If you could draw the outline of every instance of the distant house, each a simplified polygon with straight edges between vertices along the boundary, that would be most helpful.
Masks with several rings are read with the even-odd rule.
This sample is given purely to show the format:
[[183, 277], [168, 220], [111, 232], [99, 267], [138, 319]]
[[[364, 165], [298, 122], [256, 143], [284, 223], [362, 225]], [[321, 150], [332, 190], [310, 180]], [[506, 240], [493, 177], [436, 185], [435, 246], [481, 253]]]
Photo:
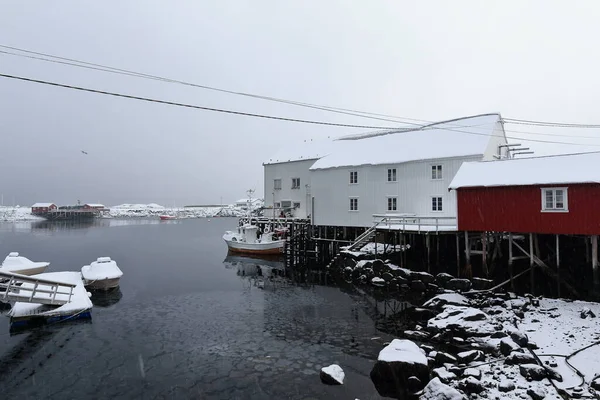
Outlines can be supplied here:
[[450, 120], [412, 128], [404, 128], [396, 130], [372, 132], [316, 142], [306, 142], [301, 146], [294, 146], [274, 157], [264, 164], [264, 176], [266, 205], [278, 206], [297, 205], [294, 216], [302, 218], [311, 216], [313, 225], [324, 226], [371, 227], [377, 215], [408, 215], [426, 218], [445, 217], [455, 222], [457, 214], [455, 192], [448, 192], [448, 186], [464, 161], [489, 160], [507, 157], [507, 142], [500, 114], [492, 113]]
[[263, 201], [262, 199], [254, 199], [250, 200], [247, 198], [243, 199], [239, 199], [239, 200], [235, 202], [235, 206], [245, 210], [249, 209], [248, 208], [249, 203], [251, 207], [253, 209], [259, 208], [262, 205]]
[[82, 208], [88, 210], [97, 210], [101, 211], [105, 210], [105, 206], [101, 204], [97, 204], [85, 203]]
[[600, 172], [597, 167], [600, 163], [600, 152], [595, 152], [497, 161], [464, 163], [450, 184], [450, 189], [456, 192], [458, 208], [458, 229], [462, 231], [581, 235], [600, 235], [600, 208], [597, 201], [600, 196]]
[[35, 203], [35, 204], [31, 206], [32, 210], [32, 214], [37, 215], [46, 213], [50, 211], [51, 210], [57, 209], [57, 206], [53, 203]]

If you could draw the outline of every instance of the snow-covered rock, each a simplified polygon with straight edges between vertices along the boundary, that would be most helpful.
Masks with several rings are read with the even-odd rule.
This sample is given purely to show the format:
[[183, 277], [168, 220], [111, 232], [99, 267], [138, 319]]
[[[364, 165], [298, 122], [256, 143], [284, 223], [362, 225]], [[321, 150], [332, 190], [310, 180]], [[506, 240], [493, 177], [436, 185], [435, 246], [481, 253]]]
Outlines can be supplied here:
[[420, 396], [420, 400], [467, 400], [466, 396], [462, 394], [457, 390], [441, 382], [439, 378], [433, 378], [427, 385], [424, 389], [422, 395]]
[[470, 336], [483, 336], [490, 335], [496, 331], [495, 326], [489, 321], [489, 317], [482, 311], [471, 307], [455, 306], [448, 305], [444, 307], [444, 311], [428, 321], [428, 329], [436, 331], [447, 330], [451, 330], [460, 334], [464, 334]]
[[457, 358], [459, 362], [465, 364], [482, 359], [484, 356], [483, 352], [479, 350], [471, 350], [469, 351], [461, 352], [457, 354]]
[[523, 364], [519, 366], [520, 374], [524, 377], [532, 380], [539, 381], [543, 379], [547, 376], [546, 371], [542, 366], [535, 364]]
[[464, 296], [460, 294], [456, 293], [443, 293], [445, 294], [438, 295], [432, 298], [423, 304], [424, 307], [438, 308], [448, 304], [451, 305], [466, 306], [470, 305], [469, 300]]
[[378, 358], [370, 374], [371, 379], [380, 395], [386, 397], [398, 397], [403, 396], [407, 393], [407, 389], [409, 385], [409, 378], [414, 376], [422, 383], [429, 381], [429, 371], [427, 359], [423, 350], [410, 340], [394, 339], [391, 343], [380, 351]]
[[523, 351], [521, 347], [516, 343], [511, 338], [506, 337], [500, 340], [500, 351], [504, 356], [508, 356], [509, 355], [513, 352], [521, 352]]
[[445, 288], [452, 290], [460, 291], [465, 292], [470, 290], [472, 285], [471, 281], [467, 279], [463, 279], [455, 278], [456, 279], [452, 279], [446, 283]]
[[515, 384], [512, 380], [507, 379], [503, 379], [499, 382], [498, 386], [498, 390], [505, 393], [510, 392], [516, 389], [516, 385]]
[[444, 383], [448, 383], [456, 379], [457, 375], [453, 372], [449, 372], [446, 367], [440, 367], [432, 370], [433, 376], [438, 378]]
[[327, 367], [323, 367], [320, 372], [320, 378], [323, 383], [331, 385], [342, 385], [345, 377], [344, 371], [338, 364], [333, 364]]
[[514, 351], [509, 354], [509, 356], [505, 359], [505, 363], [511, 365], [530, 364], [534, 364], [536, 363], [536, 359], [531, 354], [522, 352], [516, 352]]

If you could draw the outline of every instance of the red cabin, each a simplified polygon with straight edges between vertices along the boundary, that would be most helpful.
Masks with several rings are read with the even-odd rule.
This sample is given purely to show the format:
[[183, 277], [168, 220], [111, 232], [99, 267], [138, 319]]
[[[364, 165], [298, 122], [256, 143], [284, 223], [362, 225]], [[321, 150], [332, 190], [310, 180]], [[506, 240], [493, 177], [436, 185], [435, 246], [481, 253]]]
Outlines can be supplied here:
[[32, 209], [32, 214], [38, 215], [40, 214], [44, 214], [48, 212], [57, 208], [57, 206], [53, 203], [36, 203], [31, 207]]
[[578, 235], [600, 235], [600, 152], [482, 162], [464, 162], [450, 185], [450, 190], [457, 190], [458, 230], [477, 232], [501, 232]]

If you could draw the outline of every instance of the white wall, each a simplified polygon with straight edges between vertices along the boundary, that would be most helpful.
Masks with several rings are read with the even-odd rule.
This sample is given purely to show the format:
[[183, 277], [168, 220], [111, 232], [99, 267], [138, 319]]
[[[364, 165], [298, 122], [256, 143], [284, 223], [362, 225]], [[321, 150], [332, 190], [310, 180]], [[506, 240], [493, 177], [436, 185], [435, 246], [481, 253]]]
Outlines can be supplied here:
[[[356, 168], [346, 167], [311, 171], [312, 194], [315, 198], [314, 225], [347, 226], [361, 226], [365, 227], [373, 225], [373, 214], [398, 213], [412, 213], [422, 216], [456, 217], [456, 193], [448, 191], [448, 187], [463, 161], [481, 161], [481, 155], [432, 161], [422, 161], [391, 165], [364, 166]], [[442, 165], [442, 180], [431, 180], [431, 167], [434, 163]], [[443, 197], [443, 212], [432, 211], [432, 196]], [[397, 211], [387, 211], [387, 199], [390, 195], [397, 197]], [[397, 182], [387, 182], [387, 168], [397, 168]], [[350, 197], [359, 197], [359, 212], [350, 211]], [[350, 184], [350, 173], [353, 169], [359, 172], [359, 184]]]
[[[487, 161], [496, 159], [493, 155], [499, 155], [498, 150], [498, 145], [506, 145], [507, 143], [504, 130], [502, 123], [498, 121], [494, 129], [484, 155], [483, 160]], [[500, 155], [504, 157], [507, 153], [507, 148], [500, 148], [501, 153]]]
[[[284, 200], [288, 200], [300, 203], [300, 208], [294, 210], [294, 216], [300, 218], [305, 218], [311, 214], [309, 194], [311, 190], [310, 185], [310, 176], [309, 169], [316, 160], [304, 160], [291, 162], [264, 165], [264, 185], [265, 207], [273, 206], [277, 202]], [[292, 178], [300, 178], [300, 189], [292, 189]], [[282, 183], [282, 190], [274, 190], [274, 179], [281, 179]]]

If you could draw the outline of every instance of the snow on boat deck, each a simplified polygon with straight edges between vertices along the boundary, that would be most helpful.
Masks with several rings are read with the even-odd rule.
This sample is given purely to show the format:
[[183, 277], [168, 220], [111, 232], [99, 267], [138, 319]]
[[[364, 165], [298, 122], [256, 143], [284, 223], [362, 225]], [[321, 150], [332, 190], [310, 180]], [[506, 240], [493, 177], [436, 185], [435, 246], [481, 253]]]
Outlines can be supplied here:
[[[34, 277], [74, 284], [77, 286], [73, 290], [73, 294], [70, 302], [58, 307], [50, 306], [37, 303], [16, 302], [8, 314], [11, 318], [18, 319], [24, 319], [28, 317], [38, 317], [71, 316], [91, 309], [93, 305], [83, 284], [81, 272], [52, 272], [50, 273], [44, 273], [32, 276]], [[68, 301], [68, 295], [61, 294], [57, 294], [56, 299]], [[24, 283], [22, 287], [26, 287], [33, 288], [34, 285], [30, 283]]]

